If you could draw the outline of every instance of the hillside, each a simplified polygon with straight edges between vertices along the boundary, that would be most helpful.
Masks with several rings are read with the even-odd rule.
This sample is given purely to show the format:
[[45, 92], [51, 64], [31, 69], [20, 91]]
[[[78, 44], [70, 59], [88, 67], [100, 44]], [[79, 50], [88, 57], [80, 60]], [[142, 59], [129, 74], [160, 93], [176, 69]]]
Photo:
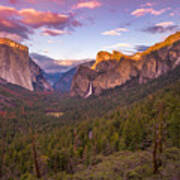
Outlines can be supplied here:
[[[87, 99], [75, 97], [63, 96], [59, 94], [49, 93], [34, 93], [18, 86], [13, 85], [1, 79], [0, 93], [4, 100], [0, 112], [0, 128], [3, 130], [0, 136], [0, 142], [2, 145], [0, 151], [1, 162], [0, 171], [0, 175], [2, 179], [36, 179], [37, 175], [34, 154], [36, 152], [40, 175], [42, 178], [59, 179], [110, 179], [137, 179], [159, 179], [162, 177], [166, 179], [178, 178], [179, 166], [180, 131], [179, 122], [180, 116], [179, 112], [180, 106], [179, 102], [180, 96], [180, 68], [178, 65], [174, 70], [151, 81], [145, 84], [140, 84], [135, 81], [128, 85], [111, 90], [107, 90], [100, 96], [93, 96]], [[146, 157], [152, 157], [154, 142], [155, 124], [159, 125], [163, 122], [164, 125], [162, 131], [164, 135], [163, 146], [163, 153], [158, 154], [162, 164], [156, 174], [153, 173], [153, 160]]]
[[[35, 147], [38, 154], [38, 164], [40, 168], [40, 173], [43, 178], [60, 179], [108, 179], [109, 177], [122, 179], [126, 179], [130, 178], [135, 179], [139, 178], [148, 179], [159, 178], [170, 179], [178, 177], [179, 167], [180, 130], [179, 123], [180, 116], [179, 112], [180, 86], [179, 75], [175, 76], [175, 71], [169, 77], [167, 82], [167, 76], [150, 83], [148, 89], [151, 87], [152, 91], [147, 92], [145, 86], [137, 88], [141, 95], [141, 99], [136, 92], [131, 91], [127, 94], [128, 98], [123, 100], [123, 91], [116, 91], [112, 94], [108, 93], [103, 97], [113, 96], [111, 101], [107, 99], [110, 105], [120, 98], [124, 105], [120, 103], [116, 110], [114, 107], [108, 115], [103, 112], [104, 116], [93, 118], [87, 117], [90, 113], [97, 111], [97, 107], [106, 106], [102, 101], [93, 101], [93, 97], [88, 100], [79, 101], [76, 112], [70, 118], [77, 121], [68, 121], [63, 118], [47, 117], [42, 113], [42, 108], [26, 106], [8, 114], [3, 113], [0, 119], [1, 125], [6, 133], [1, 136], [1, 143], [4, 143], [5, 151], [1, 149], [0, 153], [5, 152], [1, 167], [5, 172], [5, 177], [20, 179], [36, 179], [36, 174], [32, 167], [34, 167], [33, 152], [30, 147]], [[163, 152], [160, 156], [162, 164], [157, 174], [153, 175], [153, 164], [151, 159], [154, 145], [154, 125], [162, 122], [165, 124], [161, 132], [165, 133], [163, 144]], [[48, 96], [42, 96], [41, 101], [45, 105], [53, 101], [52, 96], [47, 102]], [[87, 108], [81, 109], [86, 104], [93, 108], [87, 112]], [[64, 100], [62, 104], [68, 104], [73, 102], [71, 101]], [[55, 107], [58, 108], [58, 103], [62, 103], [56, 99], [56, 103]], [[163, 88], [157, 87], [160, 86], [159, 82], [162, 82]], [[68, 110], [66, 116], [70, 113], [71, 109]], [[125, 171], [123, 167], [127, 167]], [[98, 111], [103, 109], [99, 108]]]
[[176, 148], [169, 148], [164, 152], [163, 159], [163, 167], [161, 171], [161, 174], [153, 175], [152, 158], [152, 153], [149, 151], [136, 151], [138, 152], [125, 151], [117, 152], [112, 155], [108, 156], [97, 156], [97, 161], [93, 165], [88, 168], [82, 166], [80, 167], [80, 171], [75, 173], [74, 175], [68, 175], [61, 173], [60, 173], [56, 176], [59, 178], [74, 180], [88, 180], [92, 179], [93, 180], [100, 179], [109, 180], [109, 179], [113, 180], [134, 179], [132, 180], [140, 179], [147, 180], [154, 179], [159, 180], [163, 178], [166, 179], [173, 179], [178, 180], [180, 177], [180, 173], [179, 175], [180, 168], [178, 164], [180, 163], [180, 149]]

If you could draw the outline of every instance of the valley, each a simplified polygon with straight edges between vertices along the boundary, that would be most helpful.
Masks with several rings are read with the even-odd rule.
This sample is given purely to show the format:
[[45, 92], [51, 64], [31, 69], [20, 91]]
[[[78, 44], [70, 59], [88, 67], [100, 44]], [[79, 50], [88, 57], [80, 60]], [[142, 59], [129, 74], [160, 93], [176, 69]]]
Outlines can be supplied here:
[[145, 180], [156, 179], [178, 180], [180, 176], [180, 73], [180, 32], [171, 35], [164, 41], [151, 47], [143, 52], [128, 56], [116, 51], [110, 53], [102, 51], [97, 54], [96, 61], [90, 60], [81, 61], [73, 66], [71, 61], [67, 66], [57, 65], [54, 60], [36, 54], [35, 58], [45, 58], [44, 63], [53, 64], [54, 74], [47, 72], [46, 65], [39, 67], [37, 59], [34, 62], [27, 49], [17, 43], [10, 44], [5, 41], [0, 41], [0, 142], [0, 179], [5, 180], [31, 180], [35, 179], [60, 180], [70, 179], [75, 180], [105, 179], [120, 180], [141, 179]]
[[[96, 179], [100, 178], [109, 179], [109, 178], [116, 179], [142, 178], [144, 179], [159, 178], [163, 177], [169, 179], [178, 176], [179, 168], [179, 150], [180, 146], [179, 137], [179, 112], [180, 84], [179, 79], [172, 78], [170, 84], [164, 84], [164, 88], [153, 89], [153, 92], [143, 95], [146, 91], [146, 87], [137, 88], [141, 92], [138, 97], [136, 92], [127, 99], [123, 99], [124, 95], [119, 90], [114, 90], [113, 95], [116, 96], [111, 96], [112, 104], [112, 109], [110, 108], [109, 103], [105, 104], [106, 94], [97, 100], [95, 96], [88, 100], [78, 99], [60, 98], [57, 102], [57, 96], [52, 95], [36, 95], [34, 101], [38, 96], [38, 102], [31, 105], [24, 104], [15, 109], [9, 109], [9, 112], [1, 112], [1, 125], [4, 131], [1, 141], [6, 149], [4, 152], [3, 165], [1, 168], [7, 173], [5, 177], [14, 177], [24, 179], [37, 179], [33, 169], [34, 165], [33, 154], [31, 150], [32, 144], [32, 138], [35, 137], [35, 142], [38, 154], [38, 161], [42, 178], [49, 177], [52, 179]], [[163, 129], [164, 136], [163, 147], [163, 152], [161, 156], [162, 164], [161, 170], [157, 174], [153, 175], [153, 169], [152, 156], [154, 140], [153, 141], [154, 123], [159, 123], [163, 120], [166, 125]], [[64, 111], [64, 115], [60, 117], [46, 116], [44, 112], [44, 104], [49, 110], [60, 109]], [[124, 102], [124, 103], [117, 106], [118, 102]], [[128, 166], [124, 172], [123, 168], [124, 166]], [[110, 110], [108, 114], [103, 111]], [[117, 164], [122, 162], [122, 166]], [[103, 171], [107, 168], [106, 173]], [[155, 84], [158, 82], [151, 82]]]

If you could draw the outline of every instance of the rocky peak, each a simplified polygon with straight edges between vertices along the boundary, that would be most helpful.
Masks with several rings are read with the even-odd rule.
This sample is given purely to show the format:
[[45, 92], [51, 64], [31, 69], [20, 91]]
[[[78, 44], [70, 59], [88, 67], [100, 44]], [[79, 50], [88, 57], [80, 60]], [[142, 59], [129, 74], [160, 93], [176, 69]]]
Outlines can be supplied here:
[[0, 38], [0, 45], [5, 45], [12, 48], [22, 50], [20, 51], [24, 51], [28, 53], [28, 47], [25, 46], [11, 40], [6, 38]]
[[111, 59], [111, 53], [105, 51], [102, 51], [98, 52], [98, 53], [96, 57], [96, 62], [95, 63], [92, 67], [92, 69], [96, 69], [97, 64], [101, 63], [102, 61], [106, 61]]
[[[144, 56], [147, 56], [153, 53], [154, 52], [161, 50], [161, 52], [164, 48], [165, 51], [167, 47], [170, 48], [174, 43], [178, 43], [179, 40], [180, 42], [180, 32], [178, 32], [174, 34], [169, 36], [169, 37], [165, 39], [165, 41], [158, 43], [150, 47], [146, 50], [143, 52], [138, 52], [131, 56], [128, 56], [118, 51], [114, 50], [110, 53], [105, 51], [102, 51], [98, 52], [95, 63], [92, 67], [92, 69], [96, 70], [97, 65], [105, 61], [111, 60], [115, 60], [118, 61], [124, 59], [128, 59], [133, 61], [142, 60]], [[163, 55], [162, 53], [160, 54]], [[165, 55], [165, 52], [164, 53]]]
[[113, 50], [111, 57], [112, 60], [118, 60], [116, 61], [121, 60], [121, 58], [125, 57], [123, 58], [127, 57], [122, 53], [118, 51]]
[[[44, 77], [40, 76], [41, 73], [37, 67], [36, 70], [38, 71], [32, 71], [32, 66], [34, 67], [31, 62], [29, 55], [28, 48], [25, 46], [8, 39], [4, 38], [0, 38], [0, 77], [10, 83], [18, 85], [23, 87], [32, 91], [36, 89], [34, 85], [39, 83], [39, 77], [43, 78]], [[43, 80], [45, 83], [45, 79]], [[46, 86], [47, 88], [47, 86], [46, 82]]]
[[170, 49], [173, 45], [174, 44], [179, 43], [180, 39], [180, 32], [176, 32], [176, 33], [171, 35], [168, 37], [162, 42], [156, 44], [150, 47], [139, 55], [141, 55], [141, 58], [144, 56], [148, 55], [154, 52], [164, 49]]
[[111, 53], [110, 53], [106, 51], [102, 51], [98, 52], [97, 57], [96, 55], [96, 60], [95, 64], [91, 67], [93, 70], [97, 69], [97, 66], [101, 63], [103, 62], [112, 60], [119, 61], [123, 58], [127, 57], [122, 53], [118, 51], [115, 51], [115, 50]]

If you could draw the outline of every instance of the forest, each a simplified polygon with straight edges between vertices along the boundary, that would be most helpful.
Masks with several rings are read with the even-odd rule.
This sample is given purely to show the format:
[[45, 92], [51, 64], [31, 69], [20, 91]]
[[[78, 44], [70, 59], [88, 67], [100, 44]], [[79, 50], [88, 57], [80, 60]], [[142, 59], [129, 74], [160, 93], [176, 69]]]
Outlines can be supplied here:
[[[115, 179], [170, 179], [179, 176], [180, 168], [180, 88], [179, 71], [177, 70], [165, 76], [144, 85], [134, 85], [131, 87], [118, 88], [114, 90], [110, 90], [98, 97], [91, 97], [86, 100], [78, 98], [72, 98], [58, 94], [30, 94], [26, 92], [20, 93], [24, 96], [23, 100], [17, 96], [16, 107], [6, 107], [1, 111], [0, 122], [0, 127], [1, 131], [0, 138], [0, 175], [1, 179], [15, 180], [40, 179]], [[16, 92], [23, 91], [14, 86], [10, 89], [16, 88]], [[60, 116], [53, 116], [53, 112], [62, 114]], [[6, 96], [12, 96], [6, 92]], [[46, 114], [51, 111], [51, 115]], [[3, 88], [1, 92], [3, 95]]]

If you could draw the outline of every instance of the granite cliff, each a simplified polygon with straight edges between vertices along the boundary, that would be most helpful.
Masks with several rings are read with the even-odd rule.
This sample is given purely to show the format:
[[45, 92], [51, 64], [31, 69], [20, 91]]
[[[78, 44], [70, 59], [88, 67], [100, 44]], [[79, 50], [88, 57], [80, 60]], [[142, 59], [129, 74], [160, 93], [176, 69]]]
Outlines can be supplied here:
[[71, 89], [71, 96], [77, 96], [86, 97], [89, 92], [91, 86], [91, 94], [98, 95], [105, 90], [128, 84], [135, 80], [140, 84], [148, 82], [150, 80], [157, 78], [162, 75], [176, 68], [180, 63], [180, 31], [168, 37], [165, 41], [164, 41], [153, 46], [149, 48], [145, 51], [141, 53], [137, 53], [131, 56], [127, 56], [119, 52], [115, 51], [112, 53], [102, 51], [97, 54], [96, 61], [94, 65], [90, 68], [86, 67], [80, 67], [77, 71], [73, 79]]
[[76, 72], [79, 68], [80, 67], [88, 67], [90, 68], [94, 63], [93, 59], [92, 61], [84, 62], [76, 67], [75, 67], [64, 73], [62, 75], [58, 81], [54, 84], [54, 89], [59, 92], [63, 93], [68, 92], [70, 92], [72, 81], [74, 76]]
[[0, 77], [10, 83], [15, 84], [30, 90], [32, 91], [37, 90], [52, 90], [51, 86], [50, 86], [44, 78], [42, 74], [42, 70], [39, 67], [39, 66], [34, 63], [29, 56], [28, 47], [25, 46], [8, 39], [4, 38], [0, 38]]

